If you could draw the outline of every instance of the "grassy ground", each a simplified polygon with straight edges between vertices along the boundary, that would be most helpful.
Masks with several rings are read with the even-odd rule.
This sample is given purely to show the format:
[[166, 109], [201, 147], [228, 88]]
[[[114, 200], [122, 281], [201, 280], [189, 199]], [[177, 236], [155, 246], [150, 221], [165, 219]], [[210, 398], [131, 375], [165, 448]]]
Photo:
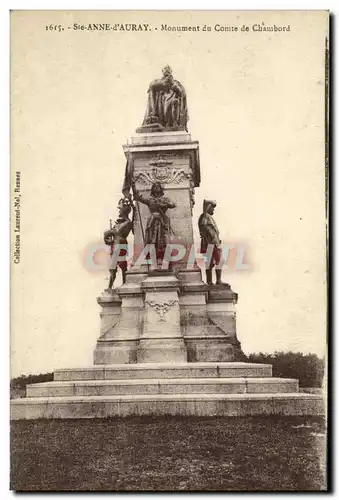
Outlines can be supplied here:
[[323, 420], [315, 417], [247, 417], [221, 418], [131, 417], [122, 419], [17, 421], [12, 423], [11, 440], [11, 488], [18, 491], [55, 490], [111, 490], [149, 491], [200, 490], [294, 490], [305, 491], [325, 489], [322, 453], [325, 441]]

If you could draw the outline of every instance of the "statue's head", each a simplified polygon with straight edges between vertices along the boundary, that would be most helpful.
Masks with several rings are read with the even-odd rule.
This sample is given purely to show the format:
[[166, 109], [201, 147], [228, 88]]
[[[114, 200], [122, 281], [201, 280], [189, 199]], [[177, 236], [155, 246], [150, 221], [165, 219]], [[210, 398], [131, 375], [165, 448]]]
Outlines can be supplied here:
[[157, 182], [153, 184], [151, 190], [151, 196], [156, 197], [160, 197], [164, 195], [164, 190], [162, 185], [158, 182]]
[[125, 197], [126, 198], [121, 198], [118, 203], [119, 217], [124, 218], [128, 217], [129, 214], [132, 208], [131, 204], [129, 199]]
[[163, 77], [168, 77], [172, 76], [172, 70], [170, 66], [168, 65], [167, 65], [162, 69]]
[[214, 210], [217, 204], [214, 200], [204, 200], [203, 203], [203, 212], [209, 214], [209, 215], [213, 215], [214, 214]]

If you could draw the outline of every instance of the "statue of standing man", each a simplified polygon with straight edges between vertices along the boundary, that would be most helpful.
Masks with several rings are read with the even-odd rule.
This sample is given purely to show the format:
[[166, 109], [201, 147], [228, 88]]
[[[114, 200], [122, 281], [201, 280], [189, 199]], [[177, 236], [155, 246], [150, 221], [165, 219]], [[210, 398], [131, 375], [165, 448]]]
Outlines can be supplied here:
[[[201, 240], [201, 246], [200, 250], [202, 254], [207, 254], [207, 258], [211, 257], [206, 269], [206, 278], [207, 284], [213, 285], [212, 272], [213, 267], [216, 267], [215, 271], [216, 275], [216, 285], [224, 285], [228, 287], [230, 286], [223, 283], [221, 280], [222, 269], [219, 267], [222, 260], [222, 243], [220, 239], [219, 232], [216, 222], [213, 217], [214, 211], [217, 204], [214, 200], [203, 200], [203, 212], [200, 216], [198, 222], [199, 229]], [[210, 254], [209, 250], [212, 250], [212, 254]]]
[[[127, 262], [126, 258], [127, 254], [127, 238], [131, 230], [133, 230], [133, 222], [129, 219], [129, 215], [133, 207], [131, 201], [125, 197], [120, 200], [118, 205], [119, 215], [113, 226], [104, 233], [104, 240], [105, 244], [110, 246], [111, 250], [110, 254], [112, 258], [109, 271], [110, 272], [110, 276], [108, 288], [106, 291], [111, 292], [117, 273], [118, 266], [122, 272], [122, 282], [125, 283], [127, 268]], [[126, 257], [119, 261], [118, 257]]]

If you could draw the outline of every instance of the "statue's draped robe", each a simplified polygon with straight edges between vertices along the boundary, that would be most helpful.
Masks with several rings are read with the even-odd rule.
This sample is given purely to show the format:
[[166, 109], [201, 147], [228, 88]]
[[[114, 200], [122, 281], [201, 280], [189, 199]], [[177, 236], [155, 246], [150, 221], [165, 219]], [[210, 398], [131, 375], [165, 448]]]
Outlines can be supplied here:
[[185, 89], [179, 81], [175, 80], [169, 81], [164, 78], [155, 80], [150, 84], [148, 91], [148, 98], [146, 111], [143, 123], [143, 125], [155, 124], [157, 123], [163, 126], [165, 129], [178, 128], [187, 130], [188, 113], [187, 106], [187, 99]]
[[134, 197], [136, 201], [139, 201], [149, 207], [151, 214], [147, 221], [145, 232], [145, 244], [153, 244], [158, 254], [164, 251], [169, 241], [169, 237], [171, 229], [170, 226], [170, 220], [166, 213], [169, 208], [174, 208], [175, 204], [170, 201], [166, 196], [157, 197], [151, 196], [144, 196], [139, 193], [135, 193]]

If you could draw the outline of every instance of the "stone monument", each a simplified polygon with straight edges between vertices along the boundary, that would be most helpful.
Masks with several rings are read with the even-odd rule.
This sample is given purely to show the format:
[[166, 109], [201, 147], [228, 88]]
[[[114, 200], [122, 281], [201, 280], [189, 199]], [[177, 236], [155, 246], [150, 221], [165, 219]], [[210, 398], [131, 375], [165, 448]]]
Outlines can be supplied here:
[[[124, 197], [119, 204], [119, 219], [104, 235], [105, 243], [111, 246], [110, 286], [97, 298], [101, 311], [100, 333], [94, 351], [94, 363], [92, 367], [56, 370], [53, 382], [27, 386], [27, 398], [12, 401], [12, 418], [88, 418], [135, 414], [172, 415], [320, 414], [324, 411], [321, 396], [298, 392], [298, 380], [272, 377], [272, 365], [245, 363], [236, 329], [236, 307], [238, 296], [229, 285], [221, 282], [221, 244], [218, 227], [213, 217], [216, 201], [206, 200], [198, 222], [201, 239], [201, 250], [204, 254], [212, 246], [211, 260], [206, 271], [206, 284], [194, 257], [193, 222], [192, 215], [195, 190], [200, 184], [199, 142], [192, 140], [187, 130], [188, 113], [186, 92], [182, 84], [173, 78], [171, 67], [165, 66], [162, 79], [152, 81], [148, 89], [146, 112], [142, 124], [123, 148], [126, 158], [126, 165], [122, 192]], [[133, 258], [129, 268], [125, 261], [127, 239], [133, 232]], [[118, 266], [123, 272], [123, 285], [113, 288]], [[212, 273], [215, 267], [217, 284], [213, 284]], [[133, 222], [128, 218], [133, 207]]]
[[[237, 296], [230, 287], [221, 283], [221, 268], [216, 271], [219, 275], [216, 287], [203, 282], [200, 268], [196, 265], [188, 266], [188, 257], [194, 249], [192, 210], [194, 202], [194, 191], [200, 184], [199, 143], [192, 140], [187, 130], [188, 113], [186, 93], [183, 85], [173, 78], [171, 69], [167, 66], [163, 70], [163, 78], [152, 82], [148, 90], [147, 111], [142, 125], [124, 148], [127, 161], [122, 191], [125, 197], [132, 197], [137, 207], [134, 225], [134, 262], [126, 275], [126, 281], [116, 292], [121, 299], [121, 320], [117, 322], [107, 331], [106, 312], [119, 306], [115, 295], [110, 301], [99, 296], [98, 301], [102, 307], [103, 335], [98, 340], [94, 355], [94, 364], [152, 362], [215, 362], [238, 361], [243, 358], [236, 332], [236, 318], [235, 307]], [[171, 263], [171, 269], [164, 271], [162, 265], [166, 247], [171, 244], [185, 248], [185, 253], [180, 260]], [[138, 258], [146, 245], [153, 246], [157, 263], [151, 269], [137, 265]], [[216, 206], [212, 202], [199, 221], [199, 227], [207, 233], [211, 231], [209, 224], [218, 232], [217, 226], [209, 212]], [[134, 321], [133, 328], [125, 327], [125, 315], [129, 324], [133, 316]], [[218, 239], [213, 258], [220, 252]], [[206, 244], [211, 242], [207, 237]]]

